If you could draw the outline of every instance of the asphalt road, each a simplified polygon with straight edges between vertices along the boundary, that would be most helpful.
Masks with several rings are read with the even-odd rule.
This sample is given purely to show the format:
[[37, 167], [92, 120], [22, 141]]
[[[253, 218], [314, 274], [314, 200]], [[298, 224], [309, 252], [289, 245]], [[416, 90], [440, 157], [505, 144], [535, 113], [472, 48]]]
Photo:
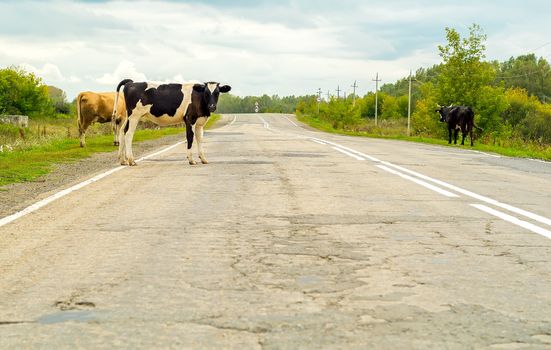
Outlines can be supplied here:
[[306, 130], [292, 116], [266, 115], [225, 115], [226, 126], [205, 133], [205, 149], [210, 165], [187, 165], [184, 143], [142, 161], [135, 167], [122, 168], [0, 227], [0, 348], [107, 348], [116, 348], [361, 349], [463, 349], [467, 348], [510, 349], [551, 349], [551, 164], [474, 152], [467, 147], [447, 147], [331, 135]]

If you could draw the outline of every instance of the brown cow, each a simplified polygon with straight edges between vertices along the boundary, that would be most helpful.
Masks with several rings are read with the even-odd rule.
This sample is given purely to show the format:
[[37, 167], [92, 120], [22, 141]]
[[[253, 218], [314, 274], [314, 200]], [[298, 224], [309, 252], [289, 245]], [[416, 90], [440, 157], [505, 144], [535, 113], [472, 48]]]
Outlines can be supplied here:
[[[115, 92], [107, 92], [99, 93], [87, 91], [79, 94], [76, 101], [77, 103], [77, 121], [79, 130], [80, 146], [85, 148], [85, 133], [88, 127], [94, 122], [104, 123], [113, 121], [112, 117], [114, 106], [115, 96]], [[126, 118], [125, 98], [118, 99], [117, 116], [113, 123], [114, 139], [114, 146], [119, 144], [118, 136], [120, 127]]]

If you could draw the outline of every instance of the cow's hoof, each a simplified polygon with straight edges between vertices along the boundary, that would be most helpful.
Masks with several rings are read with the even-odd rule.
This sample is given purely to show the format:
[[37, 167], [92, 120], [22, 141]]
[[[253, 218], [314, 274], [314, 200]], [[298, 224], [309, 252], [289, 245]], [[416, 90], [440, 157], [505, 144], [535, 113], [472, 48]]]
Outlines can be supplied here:
[[119, 142], [113, 142], [114, 147], [115, 146], [119, 146]]
[[189, 160], [189, 164], [192, 165], [197, 165], [197, 162], [194, 160]]
[[202, 158], [200, 158], [200, 159], [203, 165], [204, 164], [208, 164], [209, 163], [206, 159]]

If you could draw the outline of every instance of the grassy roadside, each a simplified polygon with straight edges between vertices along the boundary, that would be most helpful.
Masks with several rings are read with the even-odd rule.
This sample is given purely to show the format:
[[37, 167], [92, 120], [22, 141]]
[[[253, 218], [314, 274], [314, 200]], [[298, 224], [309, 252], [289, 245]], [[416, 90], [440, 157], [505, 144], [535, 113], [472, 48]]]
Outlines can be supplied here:
[[404, 133], [390, 132], [386, 134], [382, 133], [372, 133], [360, 131], [348, 131], [340, 129], [336, 129], [329, 123], [303, 115], [297, 115], [298, 120], [312, 127], [325, 132], [344, 135], [366, 137], [388, 139], [433, 144], [449, 147], [462, 147], [468, 149], [494, 153], [512, 157], [531, 158], [551, 161], [551, 146], [543, 146], [532, 144], [527, 144], [511, 146], [507, 146], [493, 145], [476, 142], [473, 147], [452, 145], [448, 144], [447, 140], [415, 136], [407, 137]]
[[[89, 157], [95, 153], [108, 152], [114, 151], [118, 148], [112, 145], [113, 137], [107, 125], [103, 134], [93, 134], [86, 137], [86, 147], [80, 148], [78, 137], [59, 137], [39, 143], [31, 145], [22, 149], [9, 152], [0, 152], [0, 186], [20, 182], [31, 181], [50, 172], [53, 165], [77, 160]], [[137, 130], [134, 136], [134, 143], [156, 139], [166, 136], [185, 133], [185, 128], [181, 127], [168, 127], [157, 130], [153, 129]], [[214, 115], [209, 118], [206, 128], [210, 128], [220, 119], [220, 115]], [[184, 140], [186, 136], [182, 136]]]

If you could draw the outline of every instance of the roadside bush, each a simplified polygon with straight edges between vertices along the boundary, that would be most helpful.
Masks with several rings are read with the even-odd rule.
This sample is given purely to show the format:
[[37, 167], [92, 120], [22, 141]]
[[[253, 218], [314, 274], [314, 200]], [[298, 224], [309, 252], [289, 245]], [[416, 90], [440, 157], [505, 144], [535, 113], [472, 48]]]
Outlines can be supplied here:
[[0, 113], [5, 114], [21, 114], [31, 116], [31, 117], [40, 115], [45, 116], [54, 116], [54, 108], [52, 102], [49, 97], [47, 86], [43, 85], [41, 79], [32, 74], [27, 72], [20, 68], [16, 67], [8, 67], [10, 68], [0, 69]]

